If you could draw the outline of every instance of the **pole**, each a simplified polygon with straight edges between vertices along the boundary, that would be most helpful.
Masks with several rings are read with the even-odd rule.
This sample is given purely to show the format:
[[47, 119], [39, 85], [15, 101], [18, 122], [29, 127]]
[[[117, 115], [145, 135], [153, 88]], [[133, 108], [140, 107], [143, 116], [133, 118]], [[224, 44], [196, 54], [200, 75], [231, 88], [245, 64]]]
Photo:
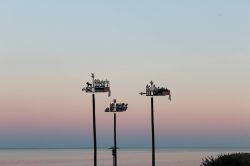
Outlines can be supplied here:
[[93, 132], [94, 146], [94, 166], [97, 166], [97, 148], [96, 133], [96, 123], [95, 108], [95, 95], [93, 92], [92, 96], [93, 110]]
[[116, 134], [116, 113], [114, 113], [114, 166], [117, 166], [117, 147]]
[[152, 166], [155, 166], [155, 143], [154, 128], [154, 108], [153, 99], [153, 95], [151, 98], [151, 122], [152, 136]]

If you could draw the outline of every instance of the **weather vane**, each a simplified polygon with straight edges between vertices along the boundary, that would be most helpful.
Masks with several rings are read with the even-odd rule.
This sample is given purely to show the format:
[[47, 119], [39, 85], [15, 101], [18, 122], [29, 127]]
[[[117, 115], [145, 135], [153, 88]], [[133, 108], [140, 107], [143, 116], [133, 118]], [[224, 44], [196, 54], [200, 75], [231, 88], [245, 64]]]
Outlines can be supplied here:
[[156, 96], [167, 96], [167, 95], [169, 96], [169, 100], [171, 100], [171, 94], [169, 89], [162, 87], [157, 87], [155, 86], [153, 81], [151, 81], [149, 86], [147, 83], [146, 88], [146, 92], [141, 92], [138, 94], [142, 95], [151, 96], [151, 123], [152, 139], [152, 166], [155, 166], [155, 141], [154, 124], [154, 102], [153, 97]]
[[93, 72], [91, 75], [92, 79], [92, 83], [87, 82], [86, 85], [86, 87], [82, 88], [82, 91], [85, 91], [87, 93], [92, 93], [92, 97], [93, 113], [93, 131], [94, 151], [94, 166], [97, 166], [97, 146], [96, 129], [96, 122], [95, 105], [95, 92], [108, 92], [108, 96], [112, 95], [111, 94], [109, 81], [108, 80], [102, 81], [104, 80], [95, 79], [95, 76]]
[[142, 92], [138, 93], [141, 95], [152, 96], [164, 96], [168, 95], [169, 96], [169, 100], [171, 100], [171, 94], [169, 89], [162, 87], [157, 87], [155, 86], [153, 81], [151, 81], [149, 86], [147, 83], [146, 88], [146, 92]]
[[116, 103], [116, 98], [115, 100], [114, 98], [113, 103], [110, 104], [110, 107], [107, 107], [105, 110], [105, 112], [115, 112], [113, 113], [118, 112], [123, 112], [127, 110], [127, 108], [128, 104], [126, 103], [127, 104], [123, 103]]
[[115, 100], [114, 98], [113, 103], [110, 104], [110, 107], [107, 107], [105, 110], [105, 112], [113, 112], [114, 114], [114, 146], [108, 149], [112, 149], [113, 161], [113, 166], [117, 166], [117, 149], [120, 149], [117, 147], [116, 134], [116, 112], [123, 112], [127, 110], [128, 106], [128, 104], [126, 103], [116, 103], [116, 98]]
[[91, 74], [92, 80], [92, 84], [88, 82], [86, 83], [86, 87], [85, 87], [81, 90], [84, 91], [87, 93], [103, 92], [108, 92], [108, 96], [112, 95], [111, 94], [110, 88], [110, 84], [108, 80], [106, 79], [107, 80], [103, 80], [95, 79], [94, 73]]

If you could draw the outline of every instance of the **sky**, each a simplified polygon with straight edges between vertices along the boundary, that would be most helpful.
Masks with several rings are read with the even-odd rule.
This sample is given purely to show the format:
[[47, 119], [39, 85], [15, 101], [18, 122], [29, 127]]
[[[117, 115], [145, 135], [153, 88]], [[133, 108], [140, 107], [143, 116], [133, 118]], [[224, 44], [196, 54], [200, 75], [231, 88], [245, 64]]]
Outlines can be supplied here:
[[0, 148], [69, 148], [92, 147], [92, 115], [91, 94], [87, 94], [81, 91], [86, 82], [91, 80], [91, 73], [95, 73], [96, 79], [109, 79], [111, 86], [111, 98], [106, 94], [96, 94], [96, 110], [98, 147], [110, 147], [113, 143], [113, 115], [103, 111], [114, 98], [121, 102], [128, 102], [128, 111], [117, 114], [117, 136], [119, 147], [150, 147], [151, 143], [150, 116], [150, 97], [140, 96], [139, 92], [145, 91], [145, 86], [152, 80], [159, 86], [168, 87], [172, 94], [172, 102], [166, 97], [155, 97], [155, 121], [156, 147], [250, 147], [250, 50], [250, 0], [212, 0], [208, 1], [192, 0], [178, 0], [174, 1], [156, 0], [128, 0], [124, 1], [106, 0], [83, 1], [77, 0], [70, 1], [62, 0], [34, 0], [13, 1], [2, 0], [0, 4], [0, 125]]

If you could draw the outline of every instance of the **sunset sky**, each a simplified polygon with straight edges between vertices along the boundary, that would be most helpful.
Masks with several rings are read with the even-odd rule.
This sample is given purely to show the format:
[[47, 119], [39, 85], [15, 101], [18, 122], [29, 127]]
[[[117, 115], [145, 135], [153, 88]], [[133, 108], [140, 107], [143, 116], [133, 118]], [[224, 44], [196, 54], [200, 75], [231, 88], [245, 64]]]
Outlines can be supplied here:
[[212, 0], [208, 1], [192, 0], [178, 0], [174, 1], [160, 0], [128, 0], [124, 1], [106, 0], [85, 1], [77, 0], [70, 1], [62, 0], [13, 0], [9, 1], [3, 0], [0, 5], [0, 148], [69, 147], [92, 147], [92, 114], [91, 95], [80, 91], [86, 82], [91, 80], [91, 73], [95, 72], [96, 78], [110, 80], [112, 95], [108, 98], [108, 94], [96, 94], [96, 107], [98, 147], [108, 147], [112, 145], [113, 131], [113, 115], [103, 111], [115, 97], [117, 101], [127, 102], [129, 107], [127, 111], [117, 115], [118, 147], [150, 147], [151, 136], [150, 123], [150, 98], [139, 94], [152, 79], [156, 85], [167, 87], [172, 91], [172, 102], [166, 97], [155, 97], [155, 119], [156, 141], [157, 147], [206, 147], [210, 146], [229, 147], [250, 147], [250, 0]]

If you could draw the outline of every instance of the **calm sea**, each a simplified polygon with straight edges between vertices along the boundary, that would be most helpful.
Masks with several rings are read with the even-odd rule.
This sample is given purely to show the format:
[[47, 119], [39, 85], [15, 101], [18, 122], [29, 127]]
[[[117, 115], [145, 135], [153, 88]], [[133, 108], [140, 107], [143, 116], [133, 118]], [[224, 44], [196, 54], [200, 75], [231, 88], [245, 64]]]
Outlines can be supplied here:
[[[12, 149], [8, 150], [0, 150], [0, 166], [93, 166], [93, 149], [28, 149], [25, 150], [21, 149], [15, 150]], [[239, 149], [235, 148], [223, 148], [211, 148], [203, 149], [199, 148], [191, 149], [169, 148], [171, 149], [156, 149], [156, 166], [199, 166], [203, 158], [207, 156], [216, 156], [220, 154], [230, 153], [237, 152], [250, 152], [250, 148]], [[118, 166], [151, 166], [151, 149], [122, 149], [118, 151]], [[98, 166], [112, 166], [112, 158], [111, 151], [107, 149], [98, 150]]]

